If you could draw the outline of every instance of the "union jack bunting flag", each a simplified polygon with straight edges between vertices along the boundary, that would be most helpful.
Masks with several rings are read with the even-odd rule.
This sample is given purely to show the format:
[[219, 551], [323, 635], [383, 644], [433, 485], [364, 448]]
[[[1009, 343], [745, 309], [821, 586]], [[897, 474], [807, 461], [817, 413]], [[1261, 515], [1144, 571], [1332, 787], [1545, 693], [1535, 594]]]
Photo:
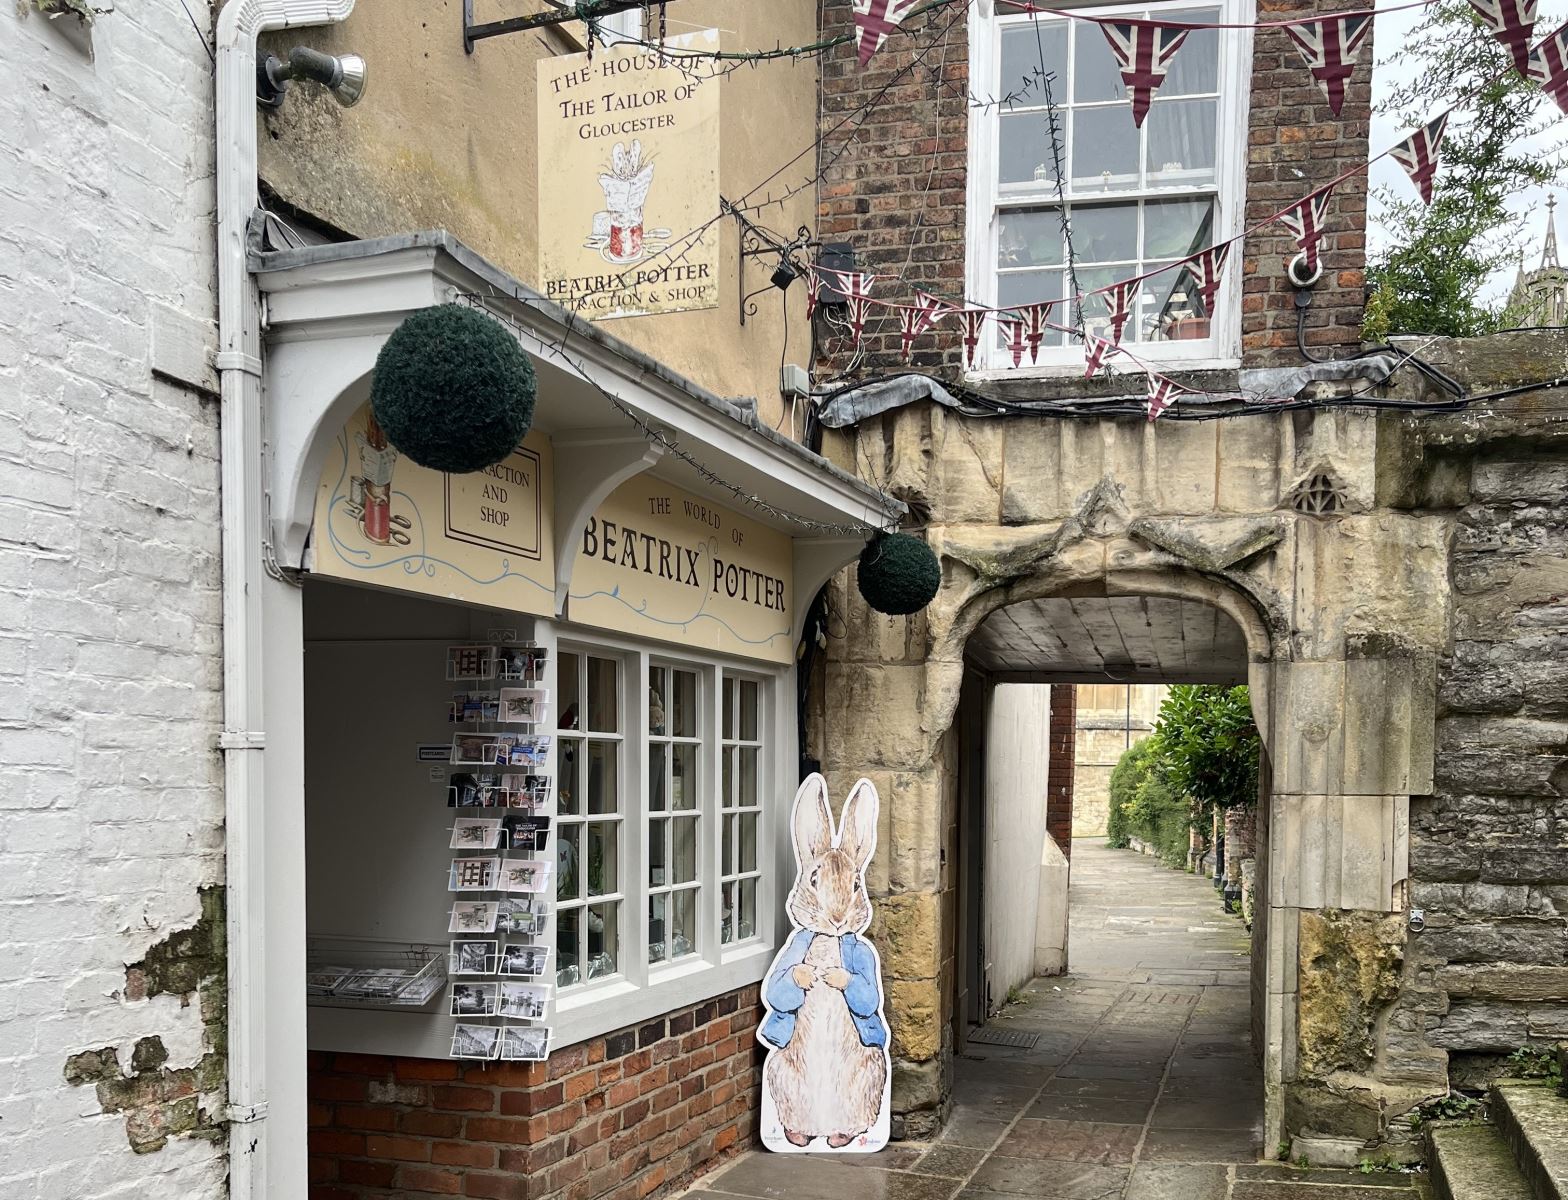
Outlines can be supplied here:
[[1173, 404], [1178, 396], [1186, 390], [1165, 377], [1151, 372], [1148, 376], [1147, 407], [1148, 420], [1153, 423]]
[[1373, 14], [1369, 12], [1344, 14], [1320, 21], [1309, 21], [1285, 26], [1285, 32], [1297, 46], [1309, 65], [1310, 73], [1327, 96], [1331, 110], [1336, 116], [1340, 113], [1344, 98], [1346, 81], [1352, 76], [1361, 46], [1372, 29]]
[[1135, 126], [1141, 127], [1149, 108], [1154, 91], [1163, 83], [1171, 61], [1189, 33], [1189, 29], [1140, 20], [1126, 21], [1100, 21], [1100, 27], [1119, 66], [1122, 80], [1129, 90]]
[[975, 365], [977, 350], [982, 333], [984, 321], [989, 310], [965, 308], [959, 311], [963, 332], [962, 339], [966, 366], [971, 367]]
[[1038, 353], [1048, 326], [1050, 314], [1056, 302], [1044, 302], [1025, 306], [1012, 310], [1010, 314], [1001, 324], [1007, 340], [1007, 347], [1012, 353], [1014, 366], [1020, 365], [1022, 354], [1027, 348], [1032, 363], [1038, 363]]
[[1125, 327], [1130, 316], [1133, 302], [1140, 281], [1135, 279], [1116, 282], [1099, 293], [1103, 296], [1111, 326], [1111, 345], [1119, 345], [1122, 339]]
[[1324, 233], [1326, 211], [1332, 188], [1325, 186], [1289, 208], [1277, 218], [1285, 226], [1297, 243], [1304, 257], [1304, 268], [1309, 276], [1317, 270], [1319, 263], [1318, 248]]
[[1088, 333], [1085, 340], [1085, 359], [1086, 363], [1085, 378], [1090, 379], [1103, 368], [1105, 360], [1109, 355], [1116, 352], [1117, 348], [1110, 341]]
[[1449, 114], [1445, 113], [1414, 132], [1390, 151], [1391, 157], [1404, 168], [1417, 189], [1424, 204], [1430, 205], [1439, 152]]
[[1564, 25], [1544, 38], [1531, 49], [1525, 75], [1540, 84], [1564, 112], [1568, 114], [1568, 25]]
[[915, 305], [899, 307], [902, 356], [906, 363], [911, 360], [913, 341], [954, 310], [954, 305], [928, 292], [916, 291]]
[[1538, 0], [1469, 0], [1470, 5], [1499, 42], [1507, 48], [1517, 69], [1528, 78], [1531, 43], [1534, 26], [1538, 18]]
[[885, 42], [888, 35], [900, 26], [920, 0], [854, 0], [853, 8], [859, 63], [863, 68]]
[[1215, 299], [1222, 277], [1223, 270], [1230, 243], [1221, 243], [1197, 254], [1186, 260], [1186, 268], [1194, 278], [1203, 301], [1204, 316], [1213, 316]]

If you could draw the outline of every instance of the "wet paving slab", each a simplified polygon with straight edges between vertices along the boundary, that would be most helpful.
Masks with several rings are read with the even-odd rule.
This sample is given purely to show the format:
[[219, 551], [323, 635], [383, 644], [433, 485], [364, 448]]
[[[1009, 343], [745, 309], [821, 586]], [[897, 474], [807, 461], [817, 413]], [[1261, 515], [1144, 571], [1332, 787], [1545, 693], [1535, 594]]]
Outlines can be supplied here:
[[685, 1194], [693, 1200], [1072, 1200], [1398, 1200], [1427, 1200], [1426, 1182], [1420, 1176], [1298, 1169], [1265, 1160], [1262, 1142], [1262, 1075], [1250, 1049], [1250, 938], [1239, 921], [1224, 914], [1210, 881], [1165, 868], [1149, 858], [1082, 840], [1074, 842], [1070, 917], [1071, 975], [1034, 981], [992, 1024], [1040, 1035], [1031, 1050], [973, 1043], [955, 1061], [951, 1112], [933, 1142], [896, 1142], [877, 1155], [773, 1155], [761, 1150], [745, 1153], [702, 1178]]

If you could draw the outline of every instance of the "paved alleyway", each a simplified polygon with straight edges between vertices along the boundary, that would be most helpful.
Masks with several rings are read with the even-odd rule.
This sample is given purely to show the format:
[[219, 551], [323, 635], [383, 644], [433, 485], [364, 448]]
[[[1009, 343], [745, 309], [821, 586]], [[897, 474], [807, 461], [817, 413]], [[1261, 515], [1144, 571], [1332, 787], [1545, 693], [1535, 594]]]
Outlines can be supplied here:
[[1024, 1000], [993, 1020], [995, 1028], [1039, 1034], [1031, 1050], [972, 1043], [957, 1064], [953, 1114], [935, 1143], [897, 1143], [875, 1156], [779, 1156], [753, 1151], [696, 1183], [692, 1200], [1013, 1200], [1024, 1195], [1049, 1200], [1396, 1200], [1417, 1195], [1408, 1176], [1298, 1171], [1261, 1161], [1262, 1083], [1249, 1046], [1248, 936], [1237, 919], [1224, 915], [1211, 882], [1163, 867], [1131, 852], [1108, 850], [1100, 840], [1079, 840], [1073, 848], [1069, 977], [1033, 981]]

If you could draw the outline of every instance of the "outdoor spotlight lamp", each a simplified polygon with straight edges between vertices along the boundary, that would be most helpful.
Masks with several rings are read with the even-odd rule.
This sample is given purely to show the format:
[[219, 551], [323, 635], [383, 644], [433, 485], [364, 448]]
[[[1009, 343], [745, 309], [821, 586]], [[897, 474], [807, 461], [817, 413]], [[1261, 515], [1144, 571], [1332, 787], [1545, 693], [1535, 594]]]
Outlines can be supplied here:
[[273, 109], [281, 108], [291, 81], [305, 78], [328, 88], [341, 107], [351, 107], [363, 97], [367, 83], [367, 62], [358, 54], [331, 55], [298, 45], [290, 51], [286, 61], [270, 54], [258, 64], [257, 94], [259, 103]]

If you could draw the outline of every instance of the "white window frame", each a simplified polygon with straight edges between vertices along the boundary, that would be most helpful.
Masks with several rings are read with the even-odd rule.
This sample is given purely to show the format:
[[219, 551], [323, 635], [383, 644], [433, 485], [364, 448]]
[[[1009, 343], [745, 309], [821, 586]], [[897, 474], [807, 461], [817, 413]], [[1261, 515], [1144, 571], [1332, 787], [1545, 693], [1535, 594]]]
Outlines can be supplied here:
[[598, 24], [603, 32], [609, 36], [608, 40], [613, 41], [622, 38], [637, 40], [645, 40], [647, 10], [638, 7], [599, 18]]
[[[621, 820], [620, 860], [621, 942], [617, 973], [555, 990], [553, 1047], [560, 1048], [693, 1005], [762, 980], [779, 943], [783, 893], [773, 866], [787, 846], [790, 802], [794, 794], [795, 742], [792, 672], [788, 669], [665, 644], [648, 643], [562, 623], [540, 633], [539, 642], [551, 645], [550, 682], [562, 652], [617, 658], [622, 663]], [[646, 844], [649, 818], [648, 696], [652, 666], [696, 671], [699, 677], [700, 731], [698, 824], [699, 940], [696, 952], [672, 961], [649, 964], [647, 950], [650, 893]], [[758, 824], [757, 930], [742, 943], [720, 944], [720, 866], [722, 826], [719, 791], [722, 763], [722, 694], [725, 675], [759, 681], [759, 730], [762, 735], [760, 782], [763, 815]], [[547, 936], [553, 950], [556, 933], [553, 922]]]
[[[1107, 195], [1104, 200], [1134, 201], [1210, 193], [1218, 198], [1215, 241], [1237, 236], [1243, 229], [1248, 142], [1246, 127], [1251, 77], [1252, 31], [1227, 29], [1219, 37], [1219, 105], [1216, 184], [1203, 188], [1145, 188]], [[996, 181], [1000, 119], [996, 108], [971, 107], [969, 123], [969, 166], [966, 210], [966, 294], [981, 304], [996, 305], [999, 209], [1036, 201], [1043, 205], [1055, 205], [1054, 185], [1035, 197], [1002, 195]], [[1152, 364], [1192, 369], [1239, 367], [1241, 343], [1241, 247], [1232, 247], [1215, 304], [1210, 338], [1187, 341], [1128, 342], [1139, 358]], [[999, 96], [1007, 91], [1000, 78], [1001, 28], [1033, 20], [1029, 13], [997, 12], [992, 0], [982, 0], [972, 11], [970, 46], [970, 87], [977, 96]], [[1038, 366], [1026, 359], [1016, 368], [988, 323], [969, 379], [992, 379], [1033, 375], [1051, 378], [1082, 373], [1084, 349], [1076, 343], [1041, 348]], [[1146, 3], [1114, 6], [1061, 4], [1095, 15], [1219, 5], [1223, 23], [1253, 22], [1256, 0], [1152, 0]], [[1064, 325], [1065, 305], [1052, 313], [1052, 319]], [[1068, 146], [1063, 146], [1064, 162], [1070, 163]]]

